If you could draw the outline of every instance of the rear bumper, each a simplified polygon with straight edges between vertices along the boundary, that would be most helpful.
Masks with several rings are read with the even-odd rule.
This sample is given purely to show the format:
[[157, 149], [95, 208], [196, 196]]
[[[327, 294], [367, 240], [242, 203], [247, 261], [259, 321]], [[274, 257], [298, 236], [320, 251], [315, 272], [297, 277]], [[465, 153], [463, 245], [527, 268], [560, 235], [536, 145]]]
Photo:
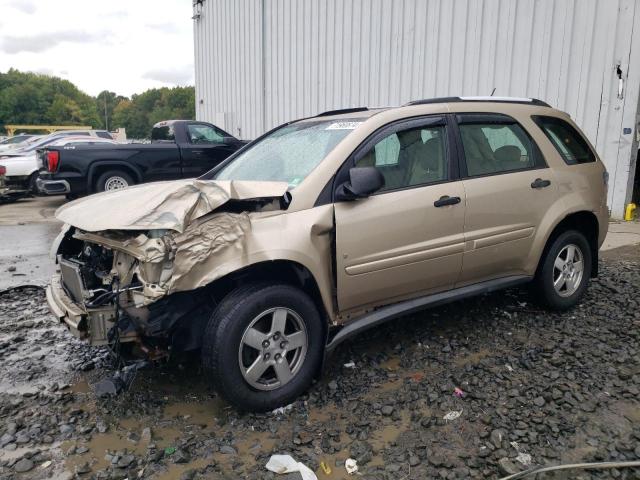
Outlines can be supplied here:
[[28, 191], [29, 187], [30, 176], [10, 176], [6, 175], [4, 182], [5, 187], [9, 188], [13, 190], [20, 190], [24, 189]]
[[39, 192], [48, 195], [55, 195], [66, 194], [70, 193], [71, 189], [69, 182], [65, 180], [44, 180], [39, 177], [36, 181], [36, 185]]
[[[108, 332], [113, 328], [116, 314], [114, 304], [94, 309], [89, 309], [71, 299], [63, 287], [60, 273], [52, 277], [50, 285], [46, 288], [46, 298], [50, 311], [60, 322], [64, 324], [76, 338], [86, 341], [92, 345], [108, 345]], [[120, 334], [120, 342], [135, 341], [138, 337], [134, 330]]]

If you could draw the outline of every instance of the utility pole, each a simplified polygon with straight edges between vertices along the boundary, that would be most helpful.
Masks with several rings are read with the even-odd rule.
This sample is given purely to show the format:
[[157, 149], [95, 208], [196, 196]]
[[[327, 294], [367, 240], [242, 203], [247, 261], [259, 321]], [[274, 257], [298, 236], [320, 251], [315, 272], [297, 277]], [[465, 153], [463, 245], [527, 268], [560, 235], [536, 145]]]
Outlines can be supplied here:
[[105, 123], [105, 130], [109, 131], [108, 124], [107, 105], [106, 95], [106, 91], [105, 90], [104, 101], [104, 105]]

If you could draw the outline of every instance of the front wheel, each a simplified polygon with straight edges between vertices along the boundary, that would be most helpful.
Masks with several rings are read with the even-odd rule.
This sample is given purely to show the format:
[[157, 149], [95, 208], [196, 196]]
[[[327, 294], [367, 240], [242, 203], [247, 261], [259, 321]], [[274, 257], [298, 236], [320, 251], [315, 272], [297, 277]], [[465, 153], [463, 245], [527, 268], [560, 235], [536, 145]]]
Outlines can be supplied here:
[[252, 411], [267, 411], [288, 404], [308, 388], [321, 362], [324, 348], [324, 331], [321, 318], [311, 298], [297, 287], [281, 284], [252, 284], [236, 289], [224, 298], [212, 316], [205, 330], [202, 352], [202, 361], [215, 388], [230, 403], [242, 409]]
[[584, 294], [587, 288], [592, 269], [592, 257], [589, 243], [583, 234], [574, 230], [569, 230], [558, 236], [547, 251], [540, 269], [534, 281], [537, 293], [544, 304], [551, 308], [559, 310], [565, 310], [576, 305]]

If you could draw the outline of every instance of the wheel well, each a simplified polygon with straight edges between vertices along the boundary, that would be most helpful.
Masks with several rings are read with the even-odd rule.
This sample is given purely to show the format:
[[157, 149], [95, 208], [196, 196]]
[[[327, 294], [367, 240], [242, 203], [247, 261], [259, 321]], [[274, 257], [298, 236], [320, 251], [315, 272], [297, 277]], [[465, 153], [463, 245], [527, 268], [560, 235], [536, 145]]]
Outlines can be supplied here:
[[135, 181], [139, 181], [139, 178], [136, 172], [131, 168], [124, 165], [116, 164], [117, 165], [107, 164], [105, 165], [99, 165], [94, 168], [91, 173], [91, 177], [89, 183], [89, 190], [93, 192], [97, 191], [97, 182], [100, 175], [109, 171], [115, 171], [124, 172], [131, 176]]
[[568, 230], [576, 230], [584, 234], [589, 244], [592, 256], [592, 269], [591, 276], [595, 278], [598, 274], [598, 242], [599, 226], [597, 217], [592, 212], [584, 211], [579, 211], [571, 214], [565, 217], [554, 229], [551, 233], [547, 241], [538, 265], [538, 270], [540, 269], [548, 251], [552, 244], [559, 235]]
[[[281, 282], [298, 287], [310, 296], [322, 318], [326, 320], [328, 317], [317, 282], [310, 271], [304, 266], [296, 262], [285, 260], [276, 260], [257, 263], [231, 273], [213, 282], [210, 286], [216, 298], [220, 299], [241, 284], [258, 281]], [[324, 321], [325, 329], [328, 322]]]

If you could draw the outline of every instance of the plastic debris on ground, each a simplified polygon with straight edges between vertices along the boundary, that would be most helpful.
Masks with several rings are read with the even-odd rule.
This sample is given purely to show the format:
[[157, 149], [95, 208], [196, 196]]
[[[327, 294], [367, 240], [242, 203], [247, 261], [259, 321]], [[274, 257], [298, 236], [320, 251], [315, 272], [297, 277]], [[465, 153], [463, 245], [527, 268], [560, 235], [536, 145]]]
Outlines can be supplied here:
[[358, 472], [358, 467], [357, 462], [355, 459], [349, 458], [345, 461], [345, 468], [348, 474], [351, 475]]
[[524, 452], [520, 451], [520, 446], [517, 442], [514, 441], [510, 442], [511, 445], [518, 453], [517, 457], [514, 459], [526, 467], [530, 466], [532, 463], [532, 459], [531, 455]]
[[344, 364], [344, 367], [347, 368], [355, 368], [355, 362], [351, 361], [349, 362]]
[[466, 395], [464, 391], [458, 387], [455, 387], [454, 390], [454, 395], [459, 398], [463, 398]]
[[266, 465], [268, 470], [278, 474], [282, 474], [299, 472], [303, 480], [317, 480], [317, 477], [314, 472], [302, 463], [295, 460], [289, 455], [272, 455]]
[[531, 455], [523, 452], [519, 452], [516, 458], [516, 461], [520, 462], [522, 465], [526, 466], [530, 466], [532, 462], [532, 458]]
[[320, 463], [320, 468], [322, 469], [323, 473], [327, 475], [331, 475], [332, 471], [332, 470], [328, 464], [323, 461], [321, 462]]
[[270, 412], [274, 415], [283, 415], [289, 412], [293, 409], [293, 403], [282, 407], [280, 407], [273, 410]]
[[463, 411], [464, 410], [461, 410], [457, 411], [451, 411], [444, 415], [443, 418], [446, 421], [451, 421], [456, 419], [460, 417]]

